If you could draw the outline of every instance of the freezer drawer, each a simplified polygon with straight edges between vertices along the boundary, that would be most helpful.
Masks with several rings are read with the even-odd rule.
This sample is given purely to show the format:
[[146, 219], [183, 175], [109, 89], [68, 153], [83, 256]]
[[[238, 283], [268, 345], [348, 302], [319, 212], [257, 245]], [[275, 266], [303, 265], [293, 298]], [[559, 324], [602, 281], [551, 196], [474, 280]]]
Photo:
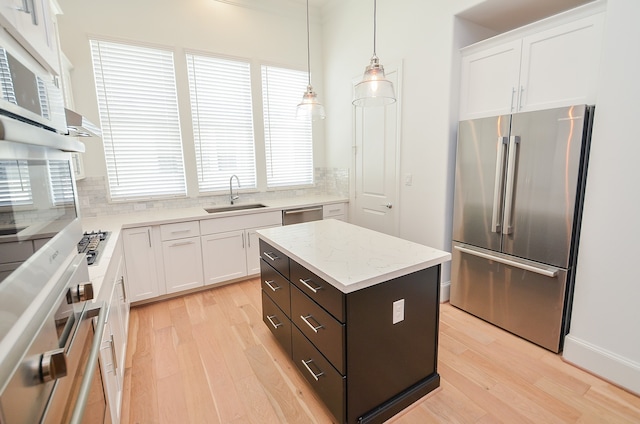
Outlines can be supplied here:
[[560, 350], [565, 309], [565, 296], [567, 284], [567, 270], [556, 268], [461, 244], [454, 243], [452, 254], [452, 266], [450, 303], [455, 306], [556, 353]]

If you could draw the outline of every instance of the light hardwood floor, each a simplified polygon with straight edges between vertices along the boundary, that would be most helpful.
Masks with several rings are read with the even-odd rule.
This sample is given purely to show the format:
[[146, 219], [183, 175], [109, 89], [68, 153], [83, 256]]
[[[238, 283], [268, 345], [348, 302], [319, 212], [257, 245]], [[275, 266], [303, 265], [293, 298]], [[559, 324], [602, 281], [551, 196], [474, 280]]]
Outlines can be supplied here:
[[[261, 319], [260, 281], [254, 279], [152, 304], [132, 308], [126, 363], [122, 423], [332, 423], [332, 419], [275, 341]], [[388, 421], [395, 424], [440, 423], [640, 423], [640, 398], [564, 362], [560, 357], [469, 315], [444, 303], [441, 308], [438, 369], [442, 386]]]

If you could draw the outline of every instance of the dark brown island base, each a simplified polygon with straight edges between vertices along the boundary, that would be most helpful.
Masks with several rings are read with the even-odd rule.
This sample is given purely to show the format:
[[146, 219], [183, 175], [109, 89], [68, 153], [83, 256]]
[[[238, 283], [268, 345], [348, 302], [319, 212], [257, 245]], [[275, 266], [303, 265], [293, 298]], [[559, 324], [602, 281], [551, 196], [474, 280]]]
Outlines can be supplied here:
[[325, 220], [258, 231], [260, 239], [263, 320], [300, 372], [340, 423], [382, 423], [439, 386], [440, 378], [437, 369], [440, 271], [442, 263], [450, 259], [449, 253], [335, 220]]

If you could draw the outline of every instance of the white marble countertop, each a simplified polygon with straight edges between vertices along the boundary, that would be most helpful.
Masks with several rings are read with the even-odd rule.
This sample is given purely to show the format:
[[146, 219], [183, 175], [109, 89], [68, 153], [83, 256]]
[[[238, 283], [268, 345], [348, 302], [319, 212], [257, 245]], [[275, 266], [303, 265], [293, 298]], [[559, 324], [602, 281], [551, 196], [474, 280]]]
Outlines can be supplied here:
[[337, 220], [323, 220], [281, 227], [257, 230], [259, 237], [271, 244], [297, 262], [345, 293], [349, 293], [417, 271], [441, 264], [451, 259], [450, 253]]
[[[235, 204], [240, 205], [244, 203], [263, 203], [266, 207], [255, 209], [250, 209], [226, 212], [208, 213], [202, 208], [186, 208], [147, 210], [137, 213], [105, 216], [81, 219], [83, 231], [91, 231], [102, 230], [111, 232], [106, 244], [101, 244], [98, 263], [89, 267], [89, 274], [97, 294], [96, 301], [104, 299], [111, 293], [102, 292], [102, 281], [106, 273], [118, 239], [123, 228], [132, 228], [150, 225], [159, 225], [169, 223], [206, 219], [210, 219], [274, 211], [293, 208], [348, 202], [348, 198], [326, 195], [324, 196], [314, 196], [290, 198], [279, 200], [269, 200], [253, 202], [240, 202]], [[214, 207], [227, 205], [214, 205]]]

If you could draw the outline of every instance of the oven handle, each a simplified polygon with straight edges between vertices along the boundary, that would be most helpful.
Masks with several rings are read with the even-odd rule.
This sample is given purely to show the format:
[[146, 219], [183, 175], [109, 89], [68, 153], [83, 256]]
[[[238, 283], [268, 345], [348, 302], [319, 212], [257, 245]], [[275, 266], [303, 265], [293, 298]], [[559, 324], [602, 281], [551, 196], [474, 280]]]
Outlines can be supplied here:
[[88, 398], [90, 393], [92, 381], [95, 374], [93, 371], [97, 365], [98, 357], [100, 352], [100, 348], [108, 311], [104, 300], [100, 305], [100, 310], [92, 344], [83, 379], [80, 388], [76, 404], [74, 408], [73, 414], [69, 423], [72, 424], [81, 424]]

